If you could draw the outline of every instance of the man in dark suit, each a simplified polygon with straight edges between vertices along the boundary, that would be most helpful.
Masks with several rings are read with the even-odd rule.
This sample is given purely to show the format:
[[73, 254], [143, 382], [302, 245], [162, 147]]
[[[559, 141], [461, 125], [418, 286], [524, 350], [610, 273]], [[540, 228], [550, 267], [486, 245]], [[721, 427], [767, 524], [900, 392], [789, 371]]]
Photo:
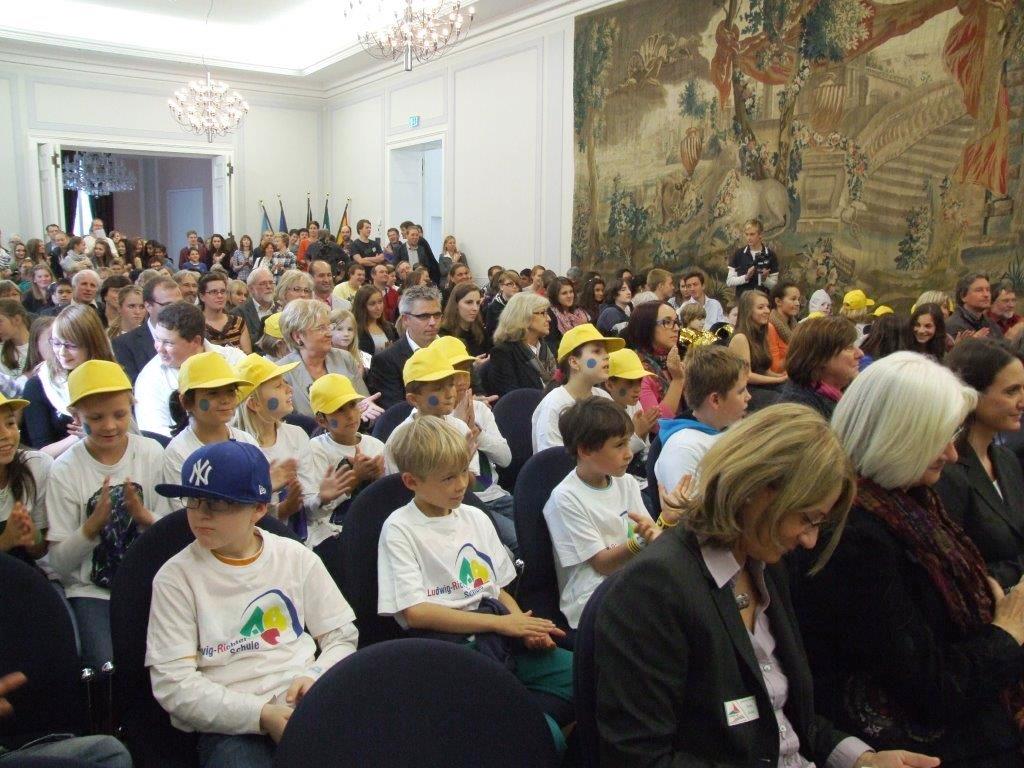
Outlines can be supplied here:
[[422, 228], [413, 223], [407, 221], [408, 226], [406, 242], [394, 246], [395, 262], [406, 260], [412, 264], [425, 267], [428, 271], [432, 282], [436, 285], [440, 285], [441, 276], [438, 262], [429, 244], [422, 236]]
[[263, 325], [265, 318], [277, 310], [274, 298], [275, 282], [272, 273], [267, 268], [258, 268], [249, 273], [247, 284], [249, 296], [240, 306], [232, 310], [229, 314], [242, 317], [246, 324], [252, 344], [256, 344], [263, 334]]
[[439, 291], [435, 286], [413, 286], [402, 295], [398, 311], [404, 319], [406, 332], [400, 340], [374, 357], [368, 376], [367, 385], [371, 392], [380, 392], [379, 406], [386, 409], [395, 404], [405, 400], [405, 389], [403, 377], [403, 367], [416, 349], [427, 346], [436, 338], [442, 316]]
[[171, 277], [159, 277], [151, 280], [143, 286], [143, 301], [148, 314], [147, 319], [136, 328], [115, 338], [112, 345], [116, 359], [123, 367], [133, 385], [140, 371], [156, 354], [152, 329], [161, 310], [166, 306], [182, 300], [180, 288]]

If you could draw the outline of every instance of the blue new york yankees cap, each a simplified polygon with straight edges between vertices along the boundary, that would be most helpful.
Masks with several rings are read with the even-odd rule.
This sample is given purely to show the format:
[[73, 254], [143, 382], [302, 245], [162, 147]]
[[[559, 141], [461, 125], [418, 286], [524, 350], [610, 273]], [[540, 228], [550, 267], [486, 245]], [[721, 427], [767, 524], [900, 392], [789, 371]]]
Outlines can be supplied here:
[[271, 487], [269, 463], [262, 451], [255, 445], [232, 440], [202, 446], [191, 454], [182, 465], [181, 484], [162, 483], [155, 486], [155, 490], [164, 497], [179, 498], [208, 498], [243, 504], [269, 503], [271, 498]]

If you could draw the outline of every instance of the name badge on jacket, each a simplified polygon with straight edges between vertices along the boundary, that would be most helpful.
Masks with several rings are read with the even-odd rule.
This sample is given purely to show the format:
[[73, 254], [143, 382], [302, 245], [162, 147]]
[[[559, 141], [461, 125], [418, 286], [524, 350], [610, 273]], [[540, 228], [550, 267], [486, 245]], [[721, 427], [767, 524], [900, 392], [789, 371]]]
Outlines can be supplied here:
[[743, 698], [725, 702], [724, 705], [728, 726], [732, 727], [756, 720], [759, 718], [755, 697], [751, 696]]

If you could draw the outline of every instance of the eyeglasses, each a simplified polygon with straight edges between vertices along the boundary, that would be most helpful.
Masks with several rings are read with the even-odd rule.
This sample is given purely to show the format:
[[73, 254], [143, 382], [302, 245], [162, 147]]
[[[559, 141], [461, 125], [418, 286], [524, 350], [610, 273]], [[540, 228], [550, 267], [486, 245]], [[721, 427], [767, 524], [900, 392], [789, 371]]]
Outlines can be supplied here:
[[157, 306], [162, 308], [174, 303], [176, 303], [176, 300], [171, 300], [163, 302], [159, 302], [154, 299], [151, 303]]
[[416, 314], [406, 313], [406, 316], [424, 322], [431, 320], [438, 321], [442, 318], [442, 314], [441, 310], [436, 312], [422, 313]]
[[201, 507], [205, 507], [205, 511], [211, 514], [226, 514], [238, 511], [243, 508], [243, 505], [219, 504], [212, 504], [209, 499], [203, 498], [188, 498], [185, 504], [185, 508], [189, 511], [194, 512], [199, 511]]
[[665, 318], [656, 322], [658, 325], [664, 328], [676, 328], [680, 327], [680, 321], [676, 318]]
[[964, 435], [966, 431], [966, 427], [964, 425], [960, 425], [955, 431], [950, 441], [952, 443], [957, 443], [961, 440]]
[[71, 353], [77, 352], [82, 347], [79, 345], [74, 343], [66, 342], [56, 338], [50, 338], [50, 345], [55, 351], [62, 348]]
[[541, 310], [536, 310], [532, 312], [533, 315], [540, 316], [547, 316], [548, 310], [546, 309], [539, 309]]
[[295, 293], [300, 293], [306, 295], [312, 295], [314, 289], [307, 287], [292, 287], [290, 290]]
[[227, 293], [226, 289], [207, 289], [204, 295], [223, 296]]

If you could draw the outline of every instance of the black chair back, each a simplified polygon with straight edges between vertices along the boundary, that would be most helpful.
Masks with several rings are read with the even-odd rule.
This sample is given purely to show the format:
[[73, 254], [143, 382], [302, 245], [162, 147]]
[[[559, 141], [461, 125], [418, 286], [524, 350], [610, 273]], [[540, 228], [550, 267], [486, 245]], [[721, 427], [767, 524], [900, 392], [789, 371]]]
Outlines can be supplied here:
[[535, 615], [555, 621], [561, 628], [568, 629], [568, 623], [559, 608], [559, 590], [557, 582], [556, 568], [550, 533], [543, 515], [543, 508], [555, 487], [573, 470], [575, 463], [562, 446], [542, 450], [530, 458], [519, 473], [514, 495], [514, 515], [520, 555], [525, 565], [519, 580], [517, 599], [523, 610], [533, 610]]
[[297, 426], [303, 429], [309, 437], [313, 437], [321, 429], [313, 417], [303, 414], [294, 412], [283, 418], [286, 423]]
[[381, 643], [352, 655], [328, 670], [299, 704], [276, 751], [273, 766], [351, 766], [445, 768], [452, 766], [486, 766], [490, 768], [555, 768], [558, 763], [550, 730], [528, 691], [509, 671], [481, 654], [460, 645], [437, 640], [405, 639]]
[[396, 427], [406, 420], [412, 411], [412, 405], [405, 401], [401, 401], [389, 407], [384, 413], [379, 416], [374, 424], [371, 435], [384, 443]]
[[575, 734], [578, 740], [580, 760], [580, 768], [599, 768], [599, 738], [596, 719], [596, 692], [597, 674], [595, 656], [596, 621], [602, 601], [619, 575], [615, 573], [602, 582], [588, 600], [580, 619], [577, 631], [574, 652], [574, 702], [576, 714], [576, 727]]
[[155, 440], [164, 448], [168, 446], [172, 439], [167, 436], [159, 433], [144, 430], [140, 433], [145, 437]]
[[499, 484], [509, 492], [514, 492], [518, 476], [523, 466], [533, 454], [531, 416], [545, 394], [542, 390], [524, 388], [511, 391], [500, 398], [494, 405], [493, 412], [498, 429], [508, 442], [511, 451], [512, 459], [508, 467], [498, 467], [497, 471]]
[[67, 606], [40, 570], [7, 553], [0, 553], [0, 592], [4, 596], [0, 619], [0, 676], [19, 670], [27, 676], [27, 682], [7, 696], [14, 710], [12, 715], [0, 719], [0, 744], [7, 748], [16, 748], [35, 738], [52, 733], [88, 734], [90, 726], [85, 687], [81, 681], [82, 667], [77, 648], [72, 620]]
[[655, 435], [651, 440], [645, 466], [648, 483], [648, 491], [652, 504], [652, 515], [656, 521], [660, 515], [661, 509], [661, 502], [657, 479], [655, 475], [655, 466], [658, 459], [663, 448], [663, 443], [659, 435]]
[[[120, 723], [121, 733], [137, 767], [158, 766], [162, 768], [191, 768], [197, 764], [196, 735], [180, 731], [172, 726], [168, 715], [153, 698], [148, 671], [144, 664], [153, 579], [163, 564], [195, 539], [188, 526], [186, 510], [178, 510], [159, 520], [139, 537], [128, 550], [116, 575], [111, 593], [111, 629], [116, 672], [114, 676], [114, 705], [116, 721]], [[258, 523], [261, 528], [275, 534], [295, 539], [295, 535], [280, 521], [268, 516]]]

